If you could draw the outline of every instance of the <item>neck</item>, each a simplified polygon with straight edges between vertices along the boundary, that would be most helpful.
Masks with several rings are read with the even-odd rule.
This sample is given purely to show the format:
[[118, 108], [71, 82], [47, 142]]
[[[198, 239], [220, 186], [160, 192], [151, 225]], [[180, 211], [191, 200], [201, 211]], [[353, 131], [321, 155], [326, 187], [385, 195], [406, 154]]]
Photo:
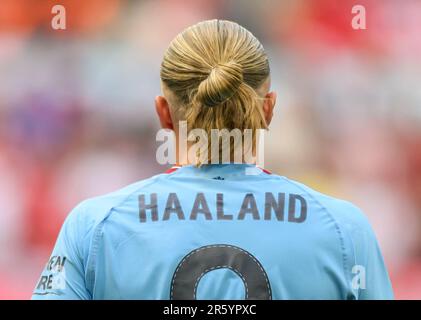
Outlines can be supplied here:
[[175, 150], [176, 154], [176, 166], [195, 165], [218, 164], [250, 164], [262, 166], [264, 161], [263, 148], [259, 148], [258, 145], [249, 152], [240, 152], [236, 158], [231, 152], [227, 152], [227, 157], [221, 156], [221, 149], [216, 152], [217, 155], [211, 158], [216, 160], [210, 160], [206, 157], [201, 158], [197, 154], [197, 148], [189, 144], [186, 146], [182, 147], [177, 139]]
[[[264, 136], [265, 130], [261, 129], [255, 131], [251, 134], [245, 130], [244, 133], [239, 130], [219, 130], [215, 136], [212, 132], [209, 138], [204, 130], [193, 130], [188, 134], [186, 121], [181, 121], [175, 131], [175, 141], [176, 163], [179, 165], [191, 165], [212, 164], [231, 163], [254, 164], [263, 165], [264, 159]], [[236, 134], [240, 131], [240, 135]]]

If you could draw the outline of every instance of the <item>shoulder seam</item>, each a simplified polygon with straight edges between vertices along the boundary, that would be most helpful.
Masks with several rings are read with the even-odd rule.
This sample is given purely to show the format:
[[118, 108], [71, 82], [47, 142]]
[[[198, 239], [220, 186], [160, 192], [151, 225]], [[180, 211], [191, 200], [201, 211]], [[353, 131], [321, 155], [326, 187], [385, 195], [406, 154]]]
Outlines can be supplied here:
[[94, 298], [95, 274], [97, 251], [99, 248], [99, 242], [101, 238], [102, 233], [102, 229], [106, 219], [110, 216], [114, 208], [124, 203], [131, 196], [135, 193], [140, 189], [153, 184], [157, 182], [158, 179], [165, 175], [164, 174], [160, 174], [150, 178], [152, 180], [136, 188], [132, 191], [122, 200], [115, 205], [113, 205], [107, 209], [107, 213], [93, 228], [93, 234], [91, 242], [87, 256], [86, 270], [85, 277], [87, 289], [91, 291], [92, 298]]
[[[287, 183], [292, 184], [304, 192], [320, 205], [321, 207], [328, 215], [331, 218], [335, 225], [336, 230], [338, 234], [342, 251], [343, 261], [343, 270], [345, 278], [347, 281], [347, 286], [349, 286], [350, 281], [348, 269], [347, 264], [348, 258], [346, 253], [346, 249], [344, 239], [343, 233], [347, 233], [345, 229], [346, 228], [342, 228], [340, 223], [326, 207], [308, 191], [304, 188], [295, 182], [288, 179], [282, 176], [279, 177], [281, 178], [287, 182]], [[348, 238], [350, 238], [352, 243], [352, 236], [351, 238], [349, 234], [347, 234]], [[355, 256], [354, 259], [355, 261]]]

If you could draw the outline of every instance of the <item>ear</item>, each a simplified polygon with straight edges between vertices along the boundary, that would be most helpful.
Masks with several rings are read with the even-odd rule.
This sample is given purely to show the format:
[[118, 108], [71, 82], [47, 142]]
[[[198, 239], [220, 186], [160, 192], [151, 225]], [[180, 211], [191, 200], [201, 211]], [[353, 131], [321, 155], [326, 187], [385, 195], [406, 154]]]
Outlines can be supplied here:
[[263, 105], [263, 109], [265, 117], [266, 122], [269, 127], [269, 125], [273, 116], [273, 110], [275, 106], [276, 102], [277, 96], [276, 92], [270, 92], [265, 95], [265, 99]]
[[156, 111], [158, 115], [160, 121], [161, 127], [165, 129], [174, 130], [174, 128], [173, 123], [171, 118], [170, 109], [168, 102], [165, 97], [161, 96], [157, 96], [155, 99], [155, 103]]

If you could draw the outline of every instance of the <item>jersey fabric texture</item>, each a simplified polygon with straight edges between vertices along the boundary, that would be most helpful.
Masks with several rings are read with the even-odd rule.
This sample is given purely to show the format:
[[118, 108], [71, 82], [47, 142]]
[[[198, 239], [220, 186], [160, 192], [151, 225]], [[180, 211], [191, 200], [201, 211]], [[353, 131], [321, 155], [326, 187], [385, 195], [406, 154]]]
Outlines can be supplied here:
[[302, 184], [249, 164], [226, 164], [220, 165], [174, 167], [167, 172], [133, 184], [115, 192], [86, 200], [76, 206], [65, 220], [50, 258], [33, 292], [32, 299], [393, 299], [393, 294], [389, 277], [376, 238], [364, 214], [351, 203], [322, 194]]

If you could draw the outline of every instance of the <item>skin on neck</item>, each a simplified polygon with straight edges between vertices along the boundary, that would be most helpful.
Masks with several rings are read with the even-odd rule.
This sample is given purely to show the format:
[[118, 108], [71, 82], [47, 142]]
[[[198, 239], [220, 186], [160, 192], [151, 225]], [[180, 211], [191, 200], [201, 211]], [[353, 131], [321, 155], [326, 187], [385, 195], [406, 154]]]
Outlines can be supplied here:
[[[190, 147], [195, 142], [188, 142], [187, 146], [187, 150], [184, 151], [181, 145], [182, 141], [180, 134], [179, 121], [184, 120], [180, 111], [180, 103], [175, 95], [167, 87], [161, 80], [161, 90], [163, 95], [155, 97], [155, 105], [159, 120], [162, 128], [174, 131], [176, 140], [176, 164], [180, 166], [185, 165], [193, 164], [187, 157], [188, 151]], [[262, 107], [268, 127], [273, 117], [273, 112], [276, 102], [277, 94], [273, 91], [269, 91], [271, 82], [270, 77], [268, 77], [265, 81], [256, 91], [260, 97], [264, 98]], [[259, 151], [259, 143], [257, 143], [256, 148], [253, 148], [252, 155], [255, 159]]]

